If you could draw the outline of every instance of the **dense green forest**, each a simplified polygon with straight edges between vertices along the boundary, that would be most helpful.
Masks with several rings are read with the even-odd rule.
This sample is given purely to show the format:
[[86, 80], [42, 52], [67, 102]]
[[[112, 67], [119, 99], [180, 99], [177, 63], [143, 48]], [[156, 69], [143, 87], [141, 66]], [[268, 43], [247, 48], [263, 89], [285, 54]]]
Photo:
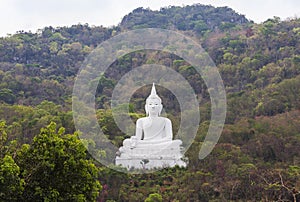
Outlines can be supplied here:
[[[227, 7], [217, 8], [197, 4], [192, 6], [178, 7], [172, 6], [155, 11], [149, 9], [137, 8], [123, 18], [119, 25], [112, 27], [98, 27], [80, 24], [69, 27], [45, 27], [34, 33], [21, 31], [0, 39], [0, 201], [295, 201], [300, 201], [300, 19], [294, 18], [282, 20], [276, 16], [260, 24], [255, 23]], [[227, 96], [227, 111], [226, 122], [220, 140], [210, 155], [202, 161], [198, 159], [199, 150], [208, 130], [210, 118], [210, 98], [204, 82], [194, 68], [178, 56], [158, 51], [140, 51], [129, 54], [115, 61], [100, 78], [95, 98], [99, 123], [106, 136], [118, 147], [127, 136], [117, 128], [112, 116], [110, 101], [114, 87], [119, 79], [127, 72], [143, 64], [160, 64], [168, 66], [183, 75], [194, 89], [200, 99], [201, 122], [194, 142], [185, 154], [189, 160], [187, 168], [170, 168], [149, 174], [136, 175], [123, 173], [104, 167], [92, 158], [78, 138], [81, 134], [74, 127], [72, 111], [72, 91], [75, 78], [86, 56], [102, 42], [120, 33], [134, 29], [151, 27], [175, 30], [197, 41], [209, 54], [218, 68], [225, 85]], [[179, 114], [180, 110], [176, 99], [167, 89], [159, 88], [167, 114], [177, 128], [180, 121]], [[144, 99], [149, 94], [149, 85], [138, 90], [133, 96], [130, 102], [130, 112], [134, 120], [138, 117], [144, 116]]]

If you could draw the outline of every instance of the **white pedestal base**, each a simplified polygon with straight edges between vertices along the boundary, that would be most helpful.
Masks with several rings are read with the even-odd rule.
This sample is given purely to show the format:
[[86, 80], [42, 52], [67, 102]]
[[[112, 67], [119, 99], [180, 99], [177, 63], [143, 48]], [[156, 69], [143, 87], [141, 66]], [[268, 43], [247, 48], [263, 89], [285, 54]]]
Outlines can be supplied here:
[[144, 157], [137, 157], [133, 158], [127, 157], [116, 157], [116, 165], [119, 165], [123, 167], [127, 168], [127, 170], [134, 169], [149, 169], [147, 170], [158, 168], [158, 169], [161, 168], [173, 167], [177, 165], [181, 167], [186, 167], [186, 163], [179, 158], [180, 159], [167, 157], [152, 158], [154, 157], [147, 158], [146, 156]]
[[147, 147], [142, 147], [138, 146], [134, 148], [122, 147], [119, 149], [120, 155], [115, 158], [115, 164], [127, 168], [128, 170], [133, 169], [153, 169], [157, 168], [157, 169], [169, 167], [173, 167], [177, 165], [181, 167], [186, 167], [186, 163], [182, 159], [183, 155], [181, 151], [183, 149], [180, 147], [181, 141], [175, 140], [177, 141], [170, 142], [170, 144], [154, 145], [150, 145]]

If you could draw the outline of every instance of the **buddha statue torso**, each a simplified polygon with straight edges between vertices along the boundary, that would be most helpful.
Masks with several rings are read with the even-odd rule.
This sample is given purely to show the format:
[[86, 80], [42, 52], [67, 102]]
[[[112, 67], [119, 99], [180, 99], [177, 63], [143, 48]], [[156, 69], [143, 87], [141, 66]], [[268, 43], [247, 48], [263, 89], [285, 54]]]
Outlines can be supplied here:
[[156, 142], [160, 142], [171, 141], [172, 139], [172, 127], [171, 122], [168, 118], [160, 117], [144, 117], [146, 118], [142, 118], [138, 119], [136, 126], [136, 135], [139, 141], [140, 140], [141, 140], [146, 143], [147, 142], [151, 143]]

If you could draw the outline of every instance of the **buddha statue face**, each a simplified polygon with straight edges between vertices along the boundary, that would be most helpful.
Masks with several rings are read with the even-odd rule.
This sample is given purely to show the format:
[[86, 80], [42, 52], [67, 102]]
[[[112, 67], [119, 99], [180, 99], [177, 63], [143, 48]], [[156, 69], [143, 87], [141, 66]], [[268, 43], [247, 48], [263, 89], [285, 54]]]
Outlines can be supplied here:
[[153, 83], [151, 91], [151, 93], [147, 99], [146, 100], [145, 110], [147, 115], [152, 116], [156, 116], [160, 115], [163, 107], [161, 102], [161, 98], [157, 95], [155, 87], [155, 84]]
[[161, 103], [161, 100], [157, 98], [149, 98], [146, 100], [145, 111], [146, 109], [146, 114], [152, 116], [156, 116], [160, 115], [163, 107]]

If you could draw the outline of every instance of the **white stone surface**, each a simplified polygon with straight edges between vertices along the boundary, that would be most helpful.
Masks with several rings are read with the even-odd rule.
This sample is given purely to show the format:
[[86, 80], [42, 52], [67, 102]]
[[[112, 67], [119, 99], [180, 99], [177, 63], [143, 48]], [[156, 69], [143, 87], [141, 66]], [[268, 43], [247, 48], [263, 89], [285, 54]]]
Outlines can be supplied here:
[[147, 169], [171, 167], [176, 165], [186, 167], [186, 163], [182, 160], [183, 156], [181, 150], [182, 140], [173, 140], [172, 125], [171, 121], [167, 118], [159, 116], [163, 107], [161, 101], [156, 92], [154, 83], [150, 95], [146, 100], [145, 108], [147, 116], [143, 118], [138, 119], [136, 125], [136, 132], [134, 136], [123, 141], [123, 146], [119, 148], [119, 154], [116, 158], [115, 164], [130, 169]]

